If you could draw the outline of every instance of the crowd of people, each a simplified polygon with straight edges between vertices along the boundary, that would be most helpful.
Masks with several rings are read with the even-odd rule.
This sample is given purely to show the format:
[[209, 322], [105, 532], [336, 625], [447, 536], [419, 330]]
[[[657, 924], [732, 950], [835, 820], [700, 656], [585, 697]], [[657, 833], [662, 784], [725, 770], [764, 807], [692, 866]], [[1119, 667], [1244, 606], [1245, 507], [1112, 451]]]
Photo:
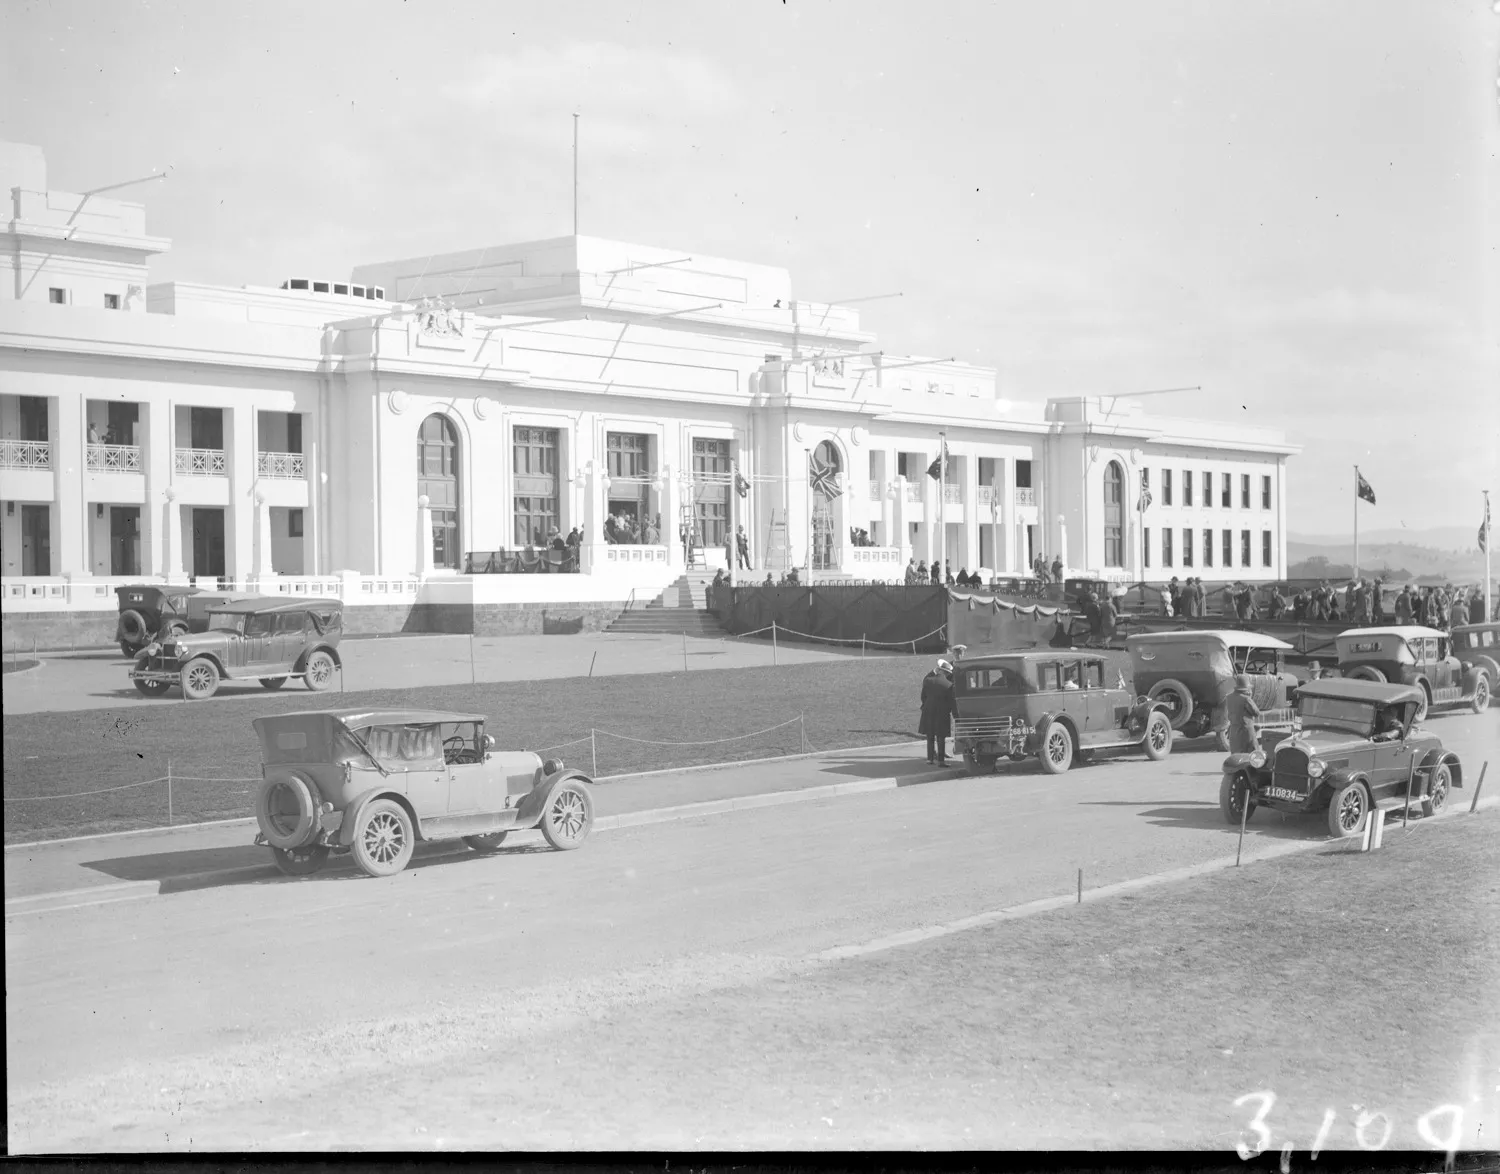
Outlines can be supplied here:
[[[1355, 627], [1387, 624], [1424, 626], [1446, 631], [1453, 627], [1485, 620], [1484, 596], [1480, 586], [1429, 585], [1420, 588], [1406, 583], [1390, 598], [1384, 579], [1350, 579], [1341, 592], [1327, 581], [1297, 590], [1288, 600], [1279, 583], [1263, 588], [1259, 600], [1251, 587], [1240, 581], [1220, 589], [1220, 612], [1244, 622], [1260, 619], [1304, 623], [1345, 623]], [[1182, 582], [1174, 575], [1163, 595], [1163, 613], [1172, 617], [1199, 618], [1207, 614], [1208, 594], [1200, 578], [1189, 577]], [[1491, 618], [1500, 619], [1500, 606], [1496, 606]]]
[[945, 567], [941, 560], [934, 560], [930, 568], [925, 560], [919, 560], [912, 558], [908, 563], [904, 573], [904, 584], [908, 586], [927, 584], [977, 588], [984, 586], [983, 578], [977, 572], [971, 573], [962, 567], [956, 574], [952, 571], [951, 564]]
[[622, 511], [618, 514], [612, 513], [607, 516], [603, 527], [604, 539], [607, 544], [656, 545], [661, 543], [659, 515], [654, 519], [648, 518], [643, 522], [633, 514]]

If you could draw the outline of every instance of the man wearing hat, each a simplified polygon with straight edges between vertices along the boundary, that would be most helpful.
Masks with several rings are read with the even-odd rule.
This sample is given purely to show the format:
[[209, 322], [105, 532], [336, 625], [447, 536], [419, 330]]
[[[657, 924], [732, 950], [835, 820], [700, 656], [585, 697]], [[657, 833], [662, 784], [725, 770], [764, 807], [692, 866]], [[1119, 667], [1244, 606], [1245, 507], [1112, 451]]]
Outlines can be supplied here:
[[928, 673], [922, 682], [919, 732], [926, 736], [928, 763], [947, 767], [945, 743], [951, 732], [951, 719], [957, 716], [956, 703], [952, 681], [953, 666], [947, 659], [939, 659], [934, 670]]
[[1253, 699], [1251, 681], [1247, 675], [1238, 675], [1235, 679], [1235, 691], [1226, 699], [1225, 708], [1228, 729], [1229, 753], [1234, 754], [1247, 754], [1255, 751], [1255, 719], [1261, 716], [1261, 712]]

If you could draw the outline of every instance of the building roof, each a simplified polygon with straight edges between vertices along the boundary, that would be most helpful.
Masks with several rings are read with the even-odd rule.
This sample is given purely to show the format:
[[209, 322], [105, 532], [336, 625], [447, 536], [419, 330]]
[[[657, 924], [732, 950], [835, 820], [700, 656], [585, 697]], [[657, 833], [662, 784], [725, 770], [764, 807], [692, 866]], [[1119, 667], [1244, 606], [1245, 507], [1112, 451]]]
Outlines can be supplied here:
[[1360, 636], [1381, 636], [1392, 635], [1407, 639], [1426, 637], [1445, 637], [1446, 633], [1428, 627], [1416, 625], [1377, 627], [1348, 629], [1338, 634], [1337, 639]]
[[324, 607], [342, 607], [342, 602], [335, 598], [260, 596], [251, 596], [227, 601], [207, 608], [210, 614], [259, 614]]
[[1198, 630], [1178, 632], [1142, 633], [1127, 636], [1127, 647], [1133, 643], [1148, 644], [1187, 644], [1207, 638], [1219, 639], [1228, 646], [1285, 650], [1291, 650], [1293, 646], [1277, 638], [1255, 631], [1228, 629], [1224, 630]]
[[1425, 694], [1419, 686], [1392, 684], [1342, 678], [1329, 678], [1304, 683], [1296, 690], [1299, 699], [1307, 696], [1360, 701], [1378, 704], [1391, 704], [1422, 700]]

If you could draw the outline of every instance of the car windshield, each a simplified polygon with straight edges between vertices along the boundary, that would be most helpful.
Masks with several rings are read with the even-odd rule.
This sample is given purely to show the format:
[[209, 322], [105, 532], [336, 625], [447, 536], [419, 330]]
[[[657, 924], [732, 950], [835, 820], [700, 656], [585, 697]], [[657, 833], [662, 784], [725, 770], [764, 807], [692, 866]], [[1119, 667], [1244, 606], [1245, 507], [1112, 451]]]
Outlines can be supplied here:
[[363, 757], [365, 752], [385, 769], [394, 771], [440, 768], [444, 760], [438, 725], [431, 724], [373, 726], [356, 730], [345, 729], [345, 737], [354, 745], [355, 753]]
[[237, 613], [217, 613], [210, 616], [208, 626], [210, 631], [223, 631], [239, 633], [243, 633], [245, 616]]
[[1341, 731], [1369, 737], [1373, 729], [1374, 707], [1369, 703], [1346, 699], [1322, 697], [1303, 697], [1300, 712], [1304, 728], [1308, 727]]

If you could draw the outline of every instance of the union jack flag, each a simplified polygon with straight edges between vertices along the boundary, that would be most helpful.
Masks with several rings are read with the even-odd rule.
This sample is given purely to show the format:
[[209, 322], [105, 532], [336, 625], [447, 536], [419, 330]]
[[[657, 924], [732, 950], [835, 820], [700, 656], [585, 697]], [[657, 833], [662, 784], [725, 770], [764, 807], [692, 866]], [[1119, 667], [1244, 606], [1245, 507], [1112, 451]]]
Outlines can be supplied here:
[[1484, 519], [1478, 533], [1478, 543], [1480, 551], [1486, 552], [1488, 548], [1488, 540], [1491, 527], [1491, 520], [1489, 499], [1486, 492], [1485, 498]]
[[1149, 470], [1143, 469], [1141, 473], [1141, 486], [1138, 508], [1142, 513], [1152, 505], [1152, 495], [1149, 486]]
[[829, 500], [841, 495], [842, 491], [837, 481], [838, 472], [835, 466], [821, 462], [816, 458], [810, 458], [810, 484], [813, 489]]
[[736, 468], [734, 475], [734, 484], [737, 494], [742, 498], [747, 496], [751, 487], [749, 482]]

